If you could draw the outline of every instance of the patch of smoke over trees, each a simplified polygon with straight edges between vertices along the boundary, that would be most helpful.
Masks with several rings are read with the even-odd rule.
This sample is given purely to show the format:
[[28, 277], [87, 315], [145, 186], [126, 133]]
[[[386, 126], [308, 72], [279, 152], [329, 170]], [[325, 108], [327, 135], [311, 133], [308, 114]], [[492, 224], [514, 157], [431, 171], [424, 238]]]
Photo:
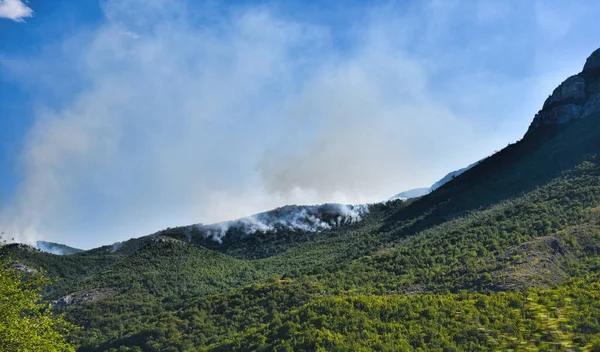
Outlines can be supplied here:
[[[334, 204], [322, 204], [324, 205], [303, 206], [291, 205], [278, 208], [274, 210], [231, 221], [208, 225], [197, 224], [196, 227], [201, 230], [206, 238], [211, 238], [221, 244], [223, 238], [233, 231], [246, 235], [250, 235], [256, 233], [276, 232], [282, 230], [317, 232], [331, 229], [342, 225], [351, 224], [361, 221], [363, 216], [369, 212], [369, 206], [365, 204], [356, 205]], [[187, 240], [191, 242], [191, 234], [187, 233]]]
[[116, 242], [111, 245], [110, 246], [109, 250], [112, 254], [113, 253], [117, 251], [123, 247], [124, 243], [122, 242]]
[[43, 241], [37, 241], [35, 247], [40, 250], [47, 253], [58, 255], [63, 255], [65, 254], [63, 250], [61, 248]]

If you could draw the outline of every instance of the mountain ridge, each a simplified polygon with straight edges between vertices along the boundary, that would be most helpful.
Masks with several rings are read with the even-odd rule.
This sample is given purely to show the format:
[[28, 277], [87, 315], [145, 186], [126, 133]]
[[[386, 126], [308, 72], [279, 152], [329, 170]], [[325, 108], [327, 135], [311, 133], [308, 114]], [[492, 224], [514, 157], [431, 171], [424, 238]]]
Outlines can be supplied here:
[[[59, 309], [73, 322], [85, 327], [73, 335], [81, 351], [265, 351], [438, 350], [457, 351], [538, 349], [550, 351], [600, 349], [600, 275], [600, 112], [593, 107], [596, 92], [593, 84], [600, 75], [600, 48], [587, 61], [581, 74], [553, 91], [521, 140], [482, 160], [423, 197], [372, 204], [359, 220], [315, 232], [301, 226], [291, 229], [285, 223], [274, 231], [256, 232], [251, 236], [230, 232], [219, 242], [202, 232], [205, 225], [167, 229], [146, 237], [125, 241], [113, 251], [111, 245], [63, 257], [15, 246], [1, 247], [27, 268], [42, 269], [61, 279], [45, 293], [47, 300], [65, 302]], [[339, 208], [329, 219], [335, 221]], [[582, 78], [585, 95], [580, 94]], [[579, 115], [568, 115], [579, 108]]]
[[541, 110], [537, 113], [532, 122], [527, 133], [546, 125], [563, 124], [571, 121], [588, 117], [592, 114], [600, 110], [600, 49], [596, 50], [587, 58], [582, 71], [569, 77], [559, 85], [545, 101]]
[[389, 200], [394, 200], [399, 199], [403, 200], [420, 197], [430, 193], [464, 172], [470, 169], [479, 163], [481, 161], [478, 161], [463, 168], [450, 172], [443, 177], [428, 188], [420, 188], [412, 189], [407, 191], [401, 192], [389, 198]]
[[35, 248], [43, 251], [48, 253], [60, 255], [69, 255], [81, 252], [85, 251], [84, 250], [72, 247], [66, 245], [53, 242], [44, 241], [36, 241]]

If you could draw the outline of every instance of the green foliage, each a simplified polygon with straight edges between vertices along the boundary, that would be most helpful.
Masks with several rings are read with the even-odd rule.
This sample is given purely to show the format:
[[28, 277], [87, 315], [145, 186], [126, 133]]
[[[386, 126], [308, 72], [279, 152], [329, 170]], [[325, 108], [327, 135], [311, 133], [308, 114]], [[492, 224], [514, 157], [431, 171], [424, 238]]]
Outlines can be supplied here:
[[542, 351], [587, 350], [600, 348], [600, 336], [596, 330], [590, 330], [587, 325], [590, 319], [597, 319], [600, 313], [600, 285], [596, 282], [579, 281], [557, 289], [522, 293], [517, 291], [486, 295], [474, 293], [466, 293], [442, 295], [362, 296], [333, 296], [312, 301], [257, 328], [250, 329], [223, 342], [205, 348], [211, 351], [370, 351], [401, 351], [529, 350]]
[[220, 253], [196, 247], [180, 241], [160, 242], [155, 241], [122, 259], [117, 263], [82, 280], [73, 286], [77, 290], [82, 290], [90, 288], [113, 288], [121, 293], [142, 293], [162, 297], [173, 296], [180, 297], [219, 292], [223, 290], [266, 278], [264, 272], [259, 272], [250, 264], [244, 261], [230, 257]]
[[26, 275], [12, 268], [13, 263], [5, 257], [0, 258], [0, 351], [72, 351], [76, 349], [67, 341], [70, 331], [75, 328], [60, 315], [56, 315], [49, 304], [40, 300], [40, 291], [43, 286], [49, 284], [50, 280], [41, 275]]
[[60, 280], [44, 293], [50, 301], [68, 295], [85, 298], [64, 307], [67, 319], [84, 328], [72, 335], [82, 351], [387, 351], [574, 350], [600, 350], [600, 191], [600, 169], [596, 155], [600, 155], [600, 117], [591, 117], [563, 128], [542, 130], [492, 156], [428, 196], [407, 202], [397, 201], [372, 206], [369, 214], [360, 223], [321, 232], [282, 231], [236, 237], [219, 243], [190, 234], [190, 228], [167, 229], [151, 236], [127, 241], [117, 250], [107, 247], [61, 257], [15, 247], [8, 250], [16, 260], [31, 267], [45, 269]]

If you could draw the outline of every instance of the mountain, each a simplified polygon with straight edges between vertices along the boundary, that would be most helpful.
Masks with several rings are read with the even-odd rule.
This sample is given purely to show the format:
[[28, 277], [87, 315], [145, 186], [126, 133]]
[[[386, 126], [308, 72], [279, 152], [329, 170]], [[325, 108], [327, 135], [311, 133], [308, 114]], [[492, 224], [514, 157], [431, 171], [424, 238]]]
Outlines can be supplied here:
[[373, 209], [377, 209], [377, 205], [367, 205], [323, 204], [321, 205], [289, 205], [235, 220], [212, 224], [197, 224], [166, 229], [144, 237], [132, 239], [85, 251], [81, 255], [102, 255], [106, 254], [121, 255], [131, 254], [146, 246], [158, 238], [170, 238], [191, 245], [218, 251], [238, 258], [257, 259], [274, 255], [282, 252], [301, 243], [315, 241], [320, 238], [324, 238], [333, 233], [342, 232], [355, 227], [364, 221], [373, 217], [369, 212]]
[[412, 198], [420, 197], [425, 195], [431, 192], [431, 187], [426, 187], [428, 188], [417, 188], [406, 191], [401, 192], [389, 198], [389, 200], [397, 200], [395, 199], [406, 200]]
[[451, 172], [446, 175], [441, 179], [434, 183], [431, 187], [427, 188], [419, 188], [413, 189], [399, 193], [389, 198], [389, 200], [402, 199], [404, 200], [412, 198], [420, 197], [430, 193], [464, 172], [470, 169], [479, 163], [480, 161], [476, 162], [468, 166]]
[[548, 98], [522, 139], [453, 177], [424, 196], [369, 205], [366, 209], [353, 207], [348, 214], [337, 205], [285, 207], [240, 220], [212, 225], [192, 225], [163, 230], [150, 235], [62, 257], [15, 244], [0, 248], [0, 255], [10, 255], [17, 269], [35, 275], [41, 269], [59, 280], [44, 292], [45, 298], [69, 320], [83, 327], [71, 336], [80, 351], [475, 351], [500, 350], [587, 351], [600, 350], [600, 118], [600, 51], [595, 51], [587, 61], [582, 72], [566, 80]]
[[576, 120], [589, 117], [597, 113], [600, 108], [600, 49], [598, 49], [587, 59], [582, 72], [568, 78], [556, 88], [545, 102], [542, 109], [536, 115], [530, 126], [528, 134], [544, 126], [563, 124]]
[[471, 164], [466, 167], [453, 171], [449, 173], [441, 179], [433, 184], [430, 188], [431, 192], [432, 191], [440, 187], [466, 171], [472, 168], [480, 162], [481, 161], [477, 161], [477, 162]]
[[363, 205], [323, 204], [323, 205], [304, 206], [290, 205], [236, 220], [209, 225], [199, 224], [195, 226], [205, 238], [210, 238], [217, 242], [221, 243], [225, 237], [244, 237], [256, 233], [276, 232], [280, 230], [297, 230], [309, 232], [316, 232], [326, 230], [360, 221], [363, 215], [369, 212], [369, 205]]
[[71, 247], [65, 245], [52, 242], [42, 241], [37, 241], [35, 247], [38, 249], [48, 253], [60, 255], [69, 255], [77, 253], [84, 251], [83, 250]]

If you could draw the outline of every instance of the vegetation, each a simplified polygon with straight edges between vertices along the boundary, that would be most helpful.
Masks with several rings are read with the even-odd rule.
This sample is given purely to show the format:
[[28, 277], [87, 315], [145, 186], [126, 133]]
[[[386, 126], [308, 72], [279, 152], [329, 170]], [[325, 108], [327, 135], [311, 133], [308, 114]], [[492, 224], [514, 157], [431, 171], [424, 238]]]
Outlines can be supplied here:
[[600, 351], [600, 162], [600, 143], [596, 131], [600, 131], [600, 115], [569, 124], [537, 131], [489, 158], [432, 193], [419, 199], [374, 205], [361, 222], [322, 232], [280, 231], [238, 237], [218, 244], [185, 227], [165, 230], [150, 236], [127, 241], [115, 249], [109, 246], [66, 256], [57, 256], [17, 246], [7, 246], [2, 251], [27, 267], [45, 270], [60, 280], [42, 293], [67, 320], [82, 327], [71, 336], [80, 351], [398, 351], [477, 351], [481, 350]]
[[334, 296], [315, 300], [254, 329], [249, 329], [222, 342], [208, 347], [209, 351], [296, 351], [300, 350], [353, 351], [369, 350], [384, 351], [436, 350], [445, 351], [486, 350], [529, 350], [562, 351], [568, 348], [575, 350], [597, 350], [600, 346], [600, 338], [597, 328], [590, 328], [590, 322], [596, 322], [600, 312], [598, 282], [591, 284], [579, 281], [558, 289], [524, 293], [517, 291], [487, 295], [467, 292], [446, 295]]
[[72, 351], [76, 349], [67, 341], [70, 331], [75, 327], [70, 323], [64, 320], [63, 316], [54, 314], [49, 304], [41, 300], [39, 293], [42, 287], [50, 282], [47, 278], [40, 274], [28, 275], [23, 274], [12, 267], [13, 263], [5, 257], [0, 262], [0, 347], [2, 351]]

